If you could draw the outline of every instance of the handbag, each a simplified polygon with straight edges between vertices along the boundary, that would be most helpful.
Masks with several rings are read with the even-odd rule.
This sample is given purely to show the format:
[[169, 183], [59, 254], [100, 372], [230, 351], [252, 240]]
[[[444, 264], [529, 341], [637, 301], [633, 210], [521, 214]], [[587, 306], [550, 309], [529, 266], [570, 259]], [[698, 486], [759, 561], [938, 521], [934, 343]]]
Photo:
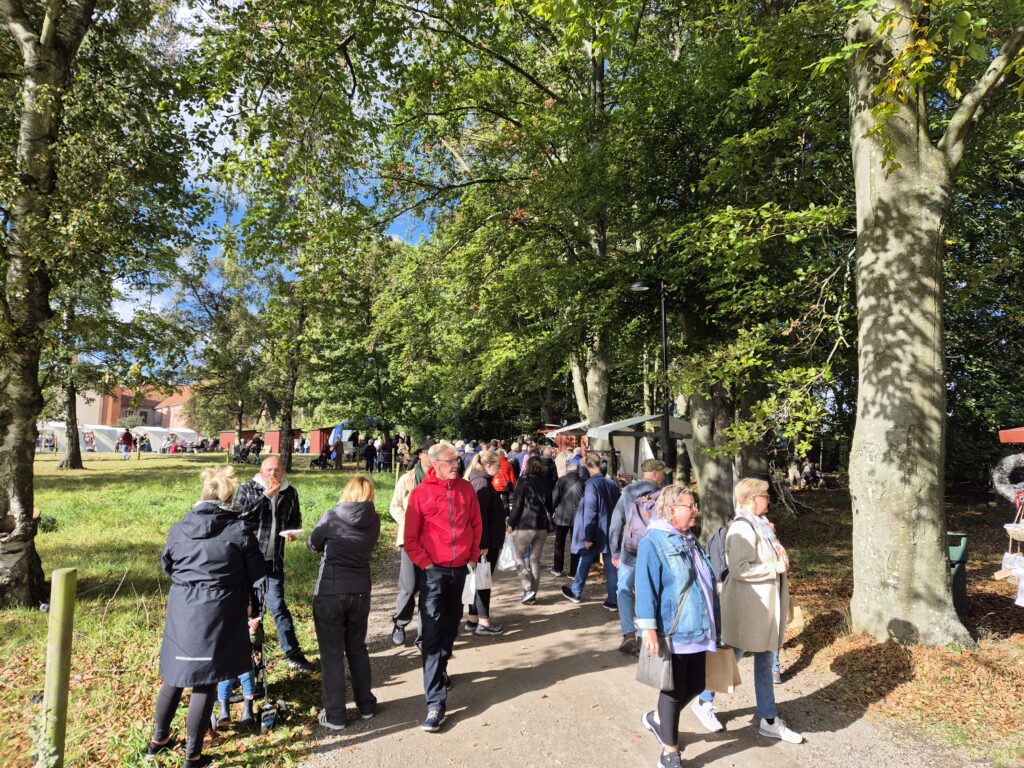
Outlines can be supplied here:
[[503, 571], [511, 571], [516, 569], [515, 547], [511, 536], [505, 538], [505, 540], [497, 565], [498, 570]]
[[636, 675], [637, 681], [663, 691], [674, 689], [670, 644], [670, 637], [658, 634], [658, 650], [657, 654], [650, 652], [645, 645], [641, 643]]
[[485, 558], [476, 564], [475, 575], [475, 584], [476, 590], [486, 590], [491, 589], [492, 580], [491, 565]]
[[476, 574], [475, 570], [471, 565], [467, 565], [467, 569], [468, 573], [465, 580], [461, 600], [463, 605], [471, 605], [475, 602], [475, 598], [477, 589], [476, 584]]

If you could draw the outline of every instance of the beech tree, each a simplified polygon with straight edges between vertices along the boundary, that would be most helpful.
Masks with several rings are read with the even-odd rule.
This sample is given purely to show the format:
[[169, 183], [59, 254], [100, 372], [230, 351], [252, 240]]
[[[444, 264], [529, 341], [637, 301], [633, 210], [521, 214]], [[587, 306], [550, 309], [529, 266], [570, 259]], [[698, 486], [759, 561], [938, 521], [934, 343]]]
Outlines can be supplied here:
[[851, 610], [855, 627], [874, 636], [935, 645], [950, 643], [974, 644], [952, 607], [944, 506], [947, 393], [944, 359], [943, 286], [945, 235], [957, 173], [979, 124], [1008, 100], [1020, 105], [1020, 79], [1024, 71], [1024, 6], [1018, 2], [970, 3], [915, 0], [872, 0], [856, 4], [847, 32], [851, 139], [857, 198], [857, 300], [859, 359], [857, 417], [850, 460], [850, 480], [854, 526], [854, 593]]

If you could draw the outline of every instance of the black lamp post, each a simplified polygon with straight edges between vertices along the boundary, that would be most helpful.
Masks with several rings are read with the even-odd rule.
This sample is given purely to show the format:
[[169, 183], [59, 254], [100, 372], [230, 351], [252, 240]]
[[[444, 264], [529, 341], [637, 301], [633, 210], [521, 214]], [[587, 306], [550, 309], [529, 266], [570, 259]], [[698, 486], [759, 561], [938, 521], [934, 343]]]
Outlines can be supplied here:
[[661, 341], [664, 384], [664, 401], [662, 417], [662, 460], [665, 464], [668, 472], [675, 472], [674, 443], [671, 439], [670, 419], [671, 407], [671, 396], [667, 376], [668, 363], [665, 284], [663, 279], [654, 280], [647, 278], [640, 278], [629, 285], [630, 290], [636, 292], [645, 292], [657, 287], [660, 292]]

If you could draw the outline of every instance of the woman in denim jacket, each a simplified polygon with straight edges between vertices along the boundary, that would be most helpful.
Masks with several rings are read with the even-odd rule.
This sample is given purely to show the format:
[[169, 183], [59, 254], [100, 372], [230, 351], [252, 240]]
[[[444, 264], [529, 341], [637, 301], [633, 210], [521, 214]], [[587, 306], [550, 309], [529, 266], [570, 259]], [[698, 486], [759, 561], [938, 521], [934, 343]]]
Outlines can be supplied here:
[[716, 650], [718, 599], [709, 559], [690, 531], [698, 512], [697, 505], [688, 487], [676, 485], [664, 488], [656, 503], [654, 517], [639, 545], [636, 568], [635, 625], [641, 631], [644, 647], [657, 654], [660, 636], [671, 644], [673, 689], [660, 694], [657, 711], [649, 711], [642, 716], [642, 724], [655, 735], [663, 749], [658, 766], [673, 768], [681, 766], [678, 742], [679, 716], [684, 706], [705, 688], [705, 654]]

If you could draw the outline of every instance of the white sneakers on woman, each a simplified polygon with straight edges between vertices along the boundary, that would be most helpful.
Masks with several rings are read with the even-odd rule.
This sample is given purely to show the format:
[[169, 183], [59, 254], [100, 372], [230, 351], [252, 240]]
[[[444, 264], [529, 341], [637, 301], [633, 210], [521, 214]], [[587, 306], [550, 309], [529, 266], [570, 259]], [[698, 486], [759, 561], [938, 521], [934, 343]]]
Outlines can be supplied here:
[[704, 702], [699, 699], [695, 699], [691, 705], [691, 710], [704, 728], [711, 733], [723, 731], [724, 727], [718, 719], [716, 710], [712, 702]]
[[760, 719], [759, 734], [766, 737], [779, 739], [786, 742], [794, 744], [799, 744], [804, 741], [803, 736], [791, 730], [780, 717], [774, 717], [774, 723], [769, 724], [765, 719]]

